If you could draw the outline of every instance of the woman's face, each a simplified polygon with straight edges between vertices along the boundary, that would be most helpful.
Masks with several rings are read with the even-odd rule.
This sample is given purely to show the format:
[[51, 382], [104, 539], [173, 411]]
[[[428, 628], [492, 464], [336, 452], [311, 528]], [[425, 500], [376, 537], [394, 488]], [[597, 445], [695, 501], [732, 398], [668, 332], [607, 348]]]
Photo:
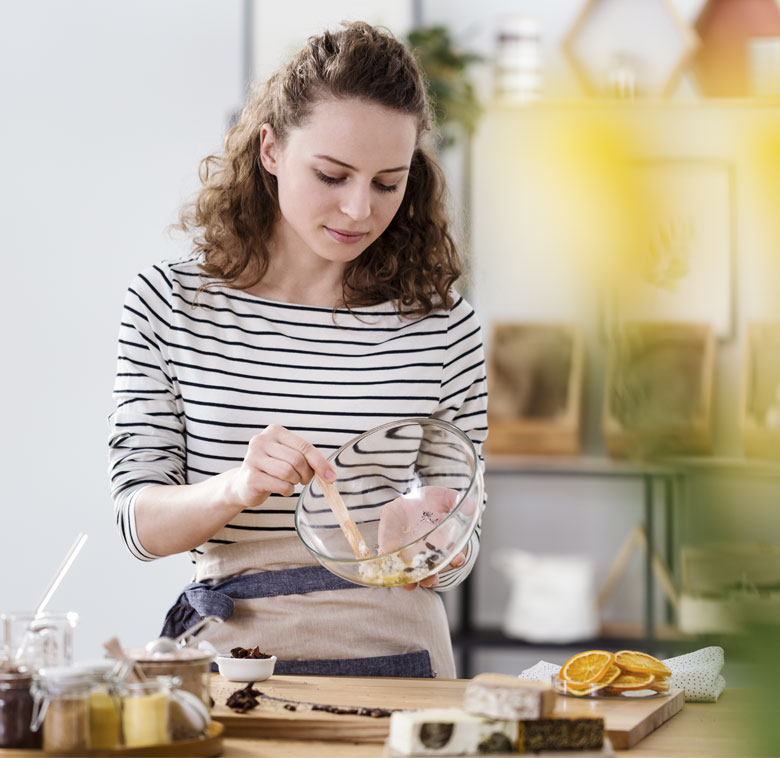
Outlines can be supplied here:
[[417, 139], [415, 117], [365, 101], [349, 99], [323, 101], [316, 105], [305, 124], [290, 131], [284, 145], [277, 144], [270, 125], [263, 126], [261, 158], [266, 169], [277, 177], [281, 219], [274, 233], [275, 248], [285, 253], [307, 252], [331, 262], [346, 263], [358, 257], [387, 227], [400, 206], [405, 191], [410, 163]]

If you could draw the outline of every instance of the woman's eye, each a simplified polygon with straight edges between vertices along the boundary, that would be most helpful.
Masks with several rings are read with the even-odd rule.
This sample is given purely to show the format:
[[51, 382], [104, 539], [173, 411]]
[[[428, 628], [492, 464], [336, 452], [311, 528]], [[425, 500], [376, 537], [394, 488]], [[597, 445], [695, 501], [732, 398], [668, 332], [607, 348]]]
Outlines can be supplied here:
[[319, 179], [325, 183], [330, 185], [337, 184], [343, 181], [343, 178], [338, 178], [330, 176], [320, 171], [316, 171], [316, 174]]
[[398, 184], [392, 185], [385, 185], [375, 181], [375, 185], [381, 192], [395, 192], [398, 188]]
[[[336, 185], [341, 183], [346, 179], [343, 177], [334, 177], [324, 173], [322, 171], [316, 170], [316, 175], [319, 180], [329, 185]], [[395, 192], [398, 188], [398, 184], [390, 185], [386, 185], [379, 182], [374, 182], [375, 187], [382, 192]]]

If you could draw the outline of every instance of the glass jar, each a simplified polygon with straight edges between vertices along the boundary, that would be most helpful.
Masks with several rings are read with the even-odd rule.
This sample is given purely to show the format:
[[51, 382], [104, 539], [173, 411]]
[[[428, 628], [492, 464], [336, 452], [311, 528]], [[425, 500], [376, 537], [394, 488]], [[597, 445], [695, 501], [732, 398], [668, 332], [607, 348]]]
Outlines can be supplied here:
[[179, 683], [177, 678], [160, 676], [140, 682], [126, 682], [121, 685], [122, 699], [122, 726], [124, 737], [125, 747], [139, 747], [164, 744], [171, 742], [172, 736], [170, 713], [171, 692]]
[[107, 659], [98, 659], [87, 661], [81, 661], [73, 666], [90, 675], [92, 682], [89, 698], [90, 725], [89, 732], [89, 746], [91, 750], [104, 749], [113, 749], [121, 745], [121, 696], [118, 690], [118, 680], [115, 674], [117, 667], [116, 661]]
[[43, 734], [42, 745], [44, 750], [61, 751], [79, 751], [88, 749], [90, 730], [90, 717], [89, 698], [93, 683], [93, 675], [76, 667], [61, 667], [45, 668], [38, 671], [33, 682], [32, 691], [34, 700], [32, 728], [35, 732], [42, 727]]
[[31, 611], [0, 614], [3, 628], [3, 656], [16, 666], [24, 666], [33, 670], [71, 665], [73, 660], [73, 631], [78, 622], [78, 614], [72, 611], [66, 612], [43, 612], [37, 616]]
[[136, 660], [147, 677], [170, 676], [175, 677], [181, 680], [180, 689], [190, 692], [202, 700], [207, 709], [211, 709], [212, 705], [209, 688], [210, 684], [211, 665], [216, 656], [213, 652], [206, 651], [199, 649], [185, 647], [170, 653], [156, 654], [151, 656], [142, 649], [128, 650], [127, 653], [132, 659]]
[[0, 748], [41, 748], [41, 735], [32, 731], [31, 726], [33, 706], [33, 698], [31, 691], [33, 676], [32, 672], [26, 669], [5, 665], [0, 667]]

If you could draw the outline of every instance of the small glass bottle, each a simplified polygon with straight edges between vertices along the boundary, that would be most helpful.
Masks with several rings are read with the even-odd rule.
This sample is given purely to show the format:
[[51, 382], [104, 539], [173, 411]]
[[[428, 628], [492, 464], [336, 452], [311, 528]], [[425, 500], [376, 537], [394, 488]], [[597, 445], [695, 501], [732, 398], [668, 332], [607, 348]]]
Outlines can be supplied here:
[[90, 725], [89, 734], [89, 748], [93, 750], [104, 749], [114, 749], [121, 745], [121, 699], [118, 689], [118, 681], [115, 675], [116, 662], [107, 658], [78, 662], [73, 666], [92, 676], [92, 684], [89, 696]]
[[41, 735], [32, 731], [31, 725], [33, 706], [33, 697], [31, 693], [31, 686], [33, 682], [33, 674], [28, 669], [6, 665], [0, 665], [0, 748], [41, 748]]
[[122, 686], [122, 723], [125, 747], [138, 747], [170, 743], [172, 738], [170, 715], [170, 692], [180, 683], [176, 678], [160, 676], [140, 682], [125, 682]]
[[54, 751], [80, 751], [89, 749], [90, 720], [89, 697], [93, 683], [93, 675], [73, 666], [42, 669], [36, 674], [32, 689], [34, 701], [32, 729], [36, 731], [42, 727], [43, 731], [43, 749]]

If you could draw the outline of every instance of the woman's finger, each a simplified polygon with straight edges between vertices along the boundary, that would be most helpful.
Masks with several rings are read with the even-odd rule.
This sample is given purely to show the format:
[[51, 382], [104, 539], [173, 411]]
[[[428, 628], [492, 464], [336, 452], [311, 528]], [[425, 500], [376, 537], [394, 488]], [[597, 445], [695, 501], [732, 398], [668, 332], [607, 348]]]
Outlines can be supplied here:
[[[327, 481], [334, 481], [336, 477], [335, 472], [322, 454], [312, 445], [302, 438], [277, 424], [271, 424], [250, 440], [247, 456], [253, 465], [261, 469], [266, 469], [268, 458], [283, 461], [297, 471], [297, 477], [292, 475], [281, 477], [296, 483], [308, 483], [315, 473]], [[277, 466], [273, 469], [279, 476], [281, 469]]]
[[271, 457], [283, 462], [294, 472], [295, 482], [308, 483], [315, 473], [304, 456], [297, 450], [288, 446], [281, 442], [272, 442], [269, 446], [268, 453]]
[[319, 451], [310, 443], [297, 435], [282, 427], [278, 427], [278, 441], [302, 455], [312, 472], [329, 482], [333, 482], [337, 477], [335, 470], [330, 465], [324, 455]]

